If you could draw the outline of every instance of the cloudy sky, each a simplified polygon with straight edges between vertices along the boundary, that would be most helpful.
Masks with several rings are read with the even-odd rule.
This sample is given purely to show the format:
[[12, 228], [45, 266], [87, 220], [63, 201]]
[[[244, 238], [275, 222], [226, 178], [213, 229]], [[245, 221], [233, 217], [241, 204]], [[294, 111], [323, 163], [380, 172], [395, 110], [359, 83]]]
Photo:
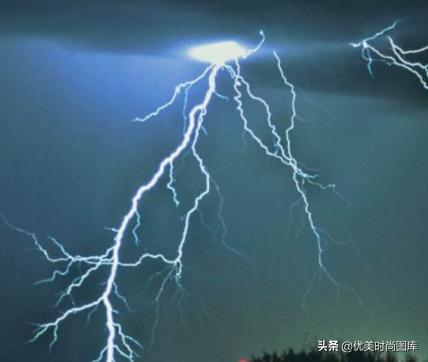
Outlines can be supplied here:
[[[143, 126], [130, 121], [151, 111], [169, 98], [176, 84], [198, 76], [205, 66], [187, 56], [187, 50], [194, 45], [231, 39], [253, 47], [260, 40], [259, 31], [263, 29], [268, 39], [259, 53], [242, 63], [243, 71], [255, 91], [271, 102], [275, 122], [282, 131], [290, 121], [290, 92], [279, 79], [272, 52], [276, 49], [297, 91], [298, 129], [292, 134], [295, 157], [319, 175], [322, 183], [335, 183], [341, 196], [314, 188], [307, 189], [316, 224], [325, 231], [325, 263], [336, 279], [356, 292], [343, 288], [338, 297], [335, 286], [324, 277], [316, 280], [302, 308], [303, 299], [317, 267], [315, 241], [304, 220], [301, 205], [289, 210], [299, 195], [293, 187], [290, 170], [267, 158], [243, 132], [233, 102], [215, 97], [207, 112], [206, 131], [198, 146], [224, 197], [222, 214], [227, 226], [227, 243], [247, 256], [243, 258], [221, 244], [222, 226], [217, 214], [221, 200], [214, 192], [202, 203], [201, 214], [195, 215], [185, 252], [183, 283], [189, 294], [180, 302], [171, 284], [160, 305], [161, 316], [153, 346], [147, 346], [154, 317], [153, 299], [157, 282], [147, 287], [148, 277], [161, 269], [157, 263], [120, 275], [121, 293], [128, 298], [131, 311], [120, 305], [120, 318], [127, 330], [146, 345], [141, 360], [151, 362], [237, 361], [252, 354], [315, 343], [318, 339], [383, 340], [419, 340], [420, 356], [428, 357], [427, 277], [427, 211], [428, 94], [411, 74], [377, 63], [371, 78], [358, 51], [349, 45], [400, 19], [400, 24], [391, 34], [398, 43], [408, 48], [428, 44], [426, 1], [170, 1], [124, 1], [1, 1], [0, 7], [0, 209], [14, 225], [37, 233], [46, 246], [48, 234], [58, 239], [74, 254], [100, 253], [112, 244], [112, 233], [104, 228], [118, 226], [136, 189], [154, 173], [157, 163], [179, 143], [183, 127], [180, 104]], [[57, 294], [66, 286], [67, 278], [48, 285], [33, 285], [54, 271], [28, 239], [0, 224], [1, 361], [90, 361], [97, 355], [106, 337], [101, 310], [85, 328], [86, 316], [77, 317], [64, 324], [57, 344], [49, 351], [49, 337], [27, 345], [35, 324], [53, 319], [71, 303], [55, 308]], [[174, 207], [164, 179], [140, 207], [145, 221], [142, 238], [150, 250], [174, 253], [183, 215]], [[176, 186], [185, 203], [199, 190], [203, 181], [190, 157], [180, 159]], [[94, 280], [76, 296], [77, 302], [86, 300], [99, 290], [101, 280]], [[219, 90], [226, 96], [233, 96], [231, 80], [222, 72], [218, 79]], [[254, 127], [263, 134], [261, 111], [248, 105]], [[195, 99], [203, 94], [203, 86], [193, 89]]]

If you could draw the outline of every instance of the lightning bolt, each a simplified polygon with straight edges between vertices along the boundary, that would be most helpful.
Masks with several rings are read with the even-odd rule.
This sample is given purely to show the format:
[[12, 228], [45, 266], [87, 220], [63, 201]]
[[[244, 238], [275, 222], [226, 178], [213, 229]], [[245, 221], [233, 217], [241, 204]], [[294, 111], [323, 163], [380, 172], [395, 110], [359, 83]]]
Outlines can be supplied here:
[[[419, 82], [424, 88], [428, 90], [428, 63], [424, 63], [420, 61], [415, 60], [418, 56], [422, 56], [424, 54], [428, 54], [428, 45], [413, 49], [404, 49], [396, 44], [392, 37], [385, 35], [394, 30], [400, 22], [396, 20], [394, 23], [373, 35], [366, 38], [359, 42], [349, 44], [353, 47], [361, 49], [361, 56], [367, 63], [367, 68], [371, 76], [373, 76], [373, 66], [374, 62], [381, 62], [390, 66], [395, 66], [405, 70], [417, 78]], [[382, 51], [372, 43], [382, 37], [386, 37], [388, 43], [389, 53], [386, 53]]]
[[[352, 289], [338, 282], [328, 269], [324, 260], [325, 247], [322, 236], [323, 231], [317, 227], [306, 189], [307, 185], [328, 189], [335, 190], [335, 184], [323, 185], [317, 181], [318, 177], [307, 172], [294, 156], [292, 144], [292, 134], [295, 129], [297, 115], [296, 104], [297, 94], [294, 85], [289, 81], [277, 52], [273, 53], [280, 79], [291, 94], [291, 116], [283, 138], [278, 130], [273, 119], [273, 114], [267, 101], [254, 93], [250, 84], [241, 72], [240, 59], [236, 59], [228, 64], [211, 64], [197, 77], [189, 81], [177, 85], [170, 99], [151, 113], [142, 118], [134, 118], [134, 122], [147, 122], [154, 118], [178, 101], [184, 92], [183, 117], [183, 133], [180, 142], [166, 157], [162, 159], [153, 175], [137, 189], [131, 199], [129, 208], [122, 218], [118, 227], [109, 229], [114, 233], [111, 246], [99, 255], [73, 255], [59, 241], [52, 237], [48, 238], [55, 251], [49, 251], [34, 233], [20, 228], [9, 222], [2, 213], [0, 215], [5, 225], [31, 239], [38, 250], [46, 260], [56, 266], [51, 276], [39, 282], [41, 283], [54, 282], [61, 278], [70, 277], [73, 268], [78, 267], [82, 270], [79, 275], [71, 280], [56, 302], [59, 307], [67, 297], [73, 301], [73, 306], [58, 314], [54, 320], [38, 325], [30, 341], [34, 342], [46, 334], [51, 334], [50, 348], [56, 343], [59, 337], [59, 331], [64, 322], [74, 316], [86, 313], [89, 321], [93, 313], [102, 309], [107, 333], [105, 343], [94, 361], [114, 362], [119, 358], [134, 362], [139, 356], [138, 351], [144, 347], [136, 338], [129, 335], [116, 317], [120, 303], [129, 308], [126, 298], [119, 292], [118, 277], [119, 270], [141, 267], [145, 261], [154, 260], [163, 265], [162, 271], [156, 273], [149, 279], [162, 278], [155, 297], [156, 315], [151, 334], [152, 340], [159, 321], [159, 303], [170, 282], [174, 282], [179, 290], [184, 290], [182, 283], [184, 253], [192, 218], [196, 212], [201, 213], [200, 204], [213, 189], [218, 195], [220, 202], [218, 214], [223, 230], [221, 242], [232, 251], [246, 258], [243, 254], [229, 246], [226, 241], [227, 229], [221, 213], [224, 201], [217, 183], [212, 177], [197, 147], [201, 137], [201, 132], [205, 134], [204, 123], [211, 100], [214, 96], [226, 98], [216, 91], [216, 80], [219, 73], [224, 72], [230, 76], [234, 93], [233, 100], [245, 134], [260, 148], [265, 155], [290, 170], [296, 193], [303, 205], [305, 219], [315, 241], [317, 256], [317, 269], [304, 297], [306, 299], [316, 278], [323, 274], [338, 290], [343, 287], [354, 293]], [[203, 189], [194, 196], [190, 208], [184, 213], [182, 227], [174, 257], [169, 257], [162, 253], [150, 253], [145, 251], [132, 260], [124, 260], [121, 256], [121, 251], [126, 240], [126, 235], [131, 234], [136, 245], [143, 244], [138, 232], [144, 221], [140, 212], [142, 201], [147, 194], [163, 182], [165, 176], [168, 180], [166, 187], [171, 191], [173, 202], [177, 208], [181, 205], [178, 191], [175, 186], [175, 164], [178, 158], [188, 153], [196, 162], [204, 182]], [[249, 124], [244, 105], [243, 96], [248, 96], [251, 101], [261, 105], [265, 112], [265, 121], [270, 131], [271, 143], [265, 142]], [[105, 271], [107, 276], [102, 290], [98, 296], [85, 303], [76, 303], [73, 297], [76, 291], [89, 284], [91, 278]], [[189, 93], [192, 87], [206, 81], [207, 88], [201, 101], [188, 110], [189, 104]], [[368, 42], [384, 34], [386, 30], [354, 46], [363, 46], [363, 55], [367, 57], [369, 52], [374, 52]], [[259, 50], [265, 41], [265, 35], [260, 31], [261, 41], [241, 58], [246, 59]]]

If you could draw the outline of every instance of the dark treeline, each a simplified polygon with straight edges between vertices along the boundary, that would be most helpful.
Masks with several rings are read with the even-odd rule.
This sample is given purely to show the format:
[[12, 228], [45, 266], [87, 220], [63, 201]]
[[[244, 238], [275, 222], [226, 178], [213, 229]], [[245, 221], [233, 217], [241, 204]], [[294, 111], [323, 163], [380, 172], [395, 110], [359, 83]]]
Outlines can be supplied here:
[[249, 362], [402, 362], [400, 361], [409, 362], [417, 362], [417, 358], [413, 356], [408, 355], [401, 359], [392, 353], [384, 354], [386, 353], [366, 352], [355, 351], [350, 353], [336, 352], [320, 352], [315, 350], [295, 352], [291, 349], [281, 354], [275, 352], [271, 354], [265, 353], [259, 357], [252, 357]]

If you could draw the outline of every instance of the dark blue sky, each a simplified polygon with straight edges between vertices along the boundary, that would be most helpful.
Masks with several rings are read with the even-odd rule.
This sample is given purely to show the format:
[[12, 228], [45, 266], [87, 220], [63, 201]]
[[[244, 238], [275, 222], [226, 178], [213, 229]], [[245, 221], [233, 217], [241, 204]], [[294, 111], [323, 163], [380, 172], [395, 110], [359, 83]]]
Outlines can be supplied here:
[[[346, 246], [330, 243], [324, 258], [335, 278], [355, 289], [365, 306], [352, 294], [343, 290], [338, 304], [333, 285], [323, 278], [315, 284], [307, 300], [307, 311], [302, 310], [302, 299], [316, 268], [316, 245], [297, 207], [293, 215], [288, 208], [297, 198], [289, 170], [266, 158], [249, 138], [245, 138], [233, 103], [215, 98], [206, 119], [208, 136], [201, 139], [200, 151], [222, 191], [228, 243], [248, 256], [252, 264], [228, 251], [220, 242], [221, 226], [217, 217], [219, 201], [214, 192], [201, 206], [209, 229], [195, 216], [185, 254], [184, 285], [191, 294], [180, 309], [171, 290], [165, 295], [156, 342], [141, 360], [155, 362], [237, 361], [239, 357], [325, 339], [419, 340], [421, 357], [428, 356], [427, 282], [427, 211], [428, 94], [414, 78], [396, 69], [377, 64], [371, 79], [358, 52], [347, 44], [375, 32], [398, 18], [404, 20], [393, 34], [398, 42], [409, 47], [428, 43], [426, 30], [427, 6], [418, 1], [308, 2], [281, 1], [204, 3], [189, 1], [148, 2], [126, 1], [25, 2], [5, 1], [0, 4], [0, 209], [12, 223], [41, 236], [54, 235], [74, 254], [98, 253], [112, 244], [112, 235], [104, 226], [117, 226], [138, 186], [152, 175], [158, 163], [179, 141], [182, 128], [180, 107], [175, 107], [146, 125], [130, 123], [167, 100], [177, 83], [193, 78], [202, 71], [203, 65], [185, 57], [185, 49], [191, 45], [216, 39], [231, 39], [256, 44], [259, 30], [264, 29], [268, 41], [258, 56], [242, 65], [255, 90], [269, 100], [280, 128], [290, 120], [290, 92], [281, 85], [270, 50], [277, 49], [283, 60], [290, 79], [298, 89], [298, 125], [293, 140], [296, 157], [309, 167], [318, 170], [324, 183], [335, 182], [343, 198], [311, 188], [309, 194], [317, 224]], [[76, 318], [63, 326], [58, 344], [49, 352], [47, 338], [27, 345], [34, 323], [50, 320], [58, 314], [54, 306], [56, 295], [66, 285], [64, 280], [51, 285], [32, 286], [53, 271], [28, 239], [0, 225], [1, 361], [89, 361], [95, 357], [104, 339], [102, 314], [95, 315], [92, 323], [84, 329], [85, 318]], [[146, 342], [153, 319], [153, 288], [143, 289], [148, 277], [160, 267], [154, 264], [120, 276], [123, 294], [128, 298], [133, 312], [121, 308], [121, 319], [133, 335]], [[145, 219], [144, 235], [149, 247], [171, 252], [176, 244], [180, 218], [163, 183], [145, 202], [142, 208]], [[201, 185], [191, 160], [185, 158], [176, 180], [184, 198]], [[230, 96], [232, 84], [223, 73], [218, 80], [221, 91]], [[82, 300], [99, 290], [97, 283], [82, 290]], [[259, 110], [253, 109], [254, 122], [258, 122]]]

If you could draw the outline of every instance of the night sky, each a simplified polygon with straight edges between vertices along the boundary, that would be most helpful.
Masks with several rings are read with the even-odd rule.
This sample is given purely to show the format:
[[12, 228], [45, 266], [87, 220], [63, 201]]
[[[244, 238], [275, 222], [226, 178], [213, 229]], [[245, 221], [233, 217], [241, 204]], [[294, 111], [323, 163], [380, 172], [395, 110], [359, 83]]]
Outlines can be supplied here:
[[[343, 288], [338, 298], [334, 285], [324, 277], [317, 280], [306, 299], [306, 310], [301, 304], [317, 266], [317, 249], [300, 207], [289, 209], [299, 196], [293, 186], [291, 170], [268, 158], [244, 133], [233, 101], [214, 98], [206, 116], [207, 136], [202, 135], [198, 148], [224, 197], [223, 216], [227, 226], [227, 243], [247, 256], [239, 256], [221, 244], [222, 226], [217, 214], [220, 200], [214, 191], [201, 204], [201, 214], [194, 215], [184, 257], [183, 284], [189, 294], [181, 302], [171, 284], [160, 303], [161, 316], [153, 346], [147, 347], [155, 309], [152, 303], [159, 281], [147, 286], [148, 278], [161, 269], [155, 261], [132, 271], [119, 272], [120, 291], [129, 301], [131, 312], [121, 305], [119, 318], [129, 333], [146, 345], [140, 360], [150, 362], [235, 362], [252, 354], [314, 344], [318, 339], [383, 340], [418, 340], [421, 358], [428, 358], [427, 274], [428, 186], [428, 94], [414, 77], [396, 68], [376, 63], [371, 77], [358, 51], [349, 45], [400, 19], [402, 23], [391, 33], [398, 44], [409, 48], [428, 44], [428, 3], [424, 1], [138, 1], [42, 1], [0, 1], [0, 210], [14, 225], [36, 233], [49, 250], [54, 251], [46, 236], [55, 236], [74, 254], [100, 253], [113, 244], [111, 227], [118, 226], [136, 189], [150, 178], [160, 161], [180, 142], [183, 126], [180, 103], [144, 125], [131, 122], [133, 118], [147, 114], [170, 98], [176, 84], [196, 77], [206, 66], [185, 56], [189, 46], [221, 40], [235, 40], [254, 47], [260, 39], [259, 30], [263, 28], [268, 41], [258, 54], [241, 64], [244, 73], [256, 92], [270, 101], [279, 130], [284, 130], [290, 119], [290, 93], [279, 78], [272, 49], [279, 53], [289, 78], [297, 88], [297, 130], [292, 134], [295, 157], [316, 173], [324, 184], [335, 183], [341, 196], [312, 187], [307, 190], [317, 226], [327, 231], [325, 261], [334, 278], [356, 291], [358, 296]], [[97, 356], [107, 336], [101, 309], [86, 327], [86, 314], [69, 320], [60, 328], [58, 343], [49, 351], [49, 336], [28, 345], [35, 323], [50, 321], [71, 304], [69, 300], [56, 309], [57, 294], [68, 285], [66, 277], [53, 284], [33, 285], [54, 270], [27, 238], [0, 223], [0, 362], [42, 361], [90, 361]], [[144, 222], [142, 239], [147, 250], [175, 254], [183, 211], [174, 207], [165, 179], [142, 203]], [[204, 182], [189, 155], [178, 161], [177, 188], [186, 205]], [[76, 301], [84, 301], [102, 290], [102, 274], [77, 293]], [[232, 97], [231, 81], [224, 72], [218, 78], [219, 92]], [[248, 107], [257, 130], [264, 122], [260, 108]], [[130, 248], [125, 250], [129, 258], [139, 250]], [[204, 89], [197, 87], [193, 93], [198, 98]]]

